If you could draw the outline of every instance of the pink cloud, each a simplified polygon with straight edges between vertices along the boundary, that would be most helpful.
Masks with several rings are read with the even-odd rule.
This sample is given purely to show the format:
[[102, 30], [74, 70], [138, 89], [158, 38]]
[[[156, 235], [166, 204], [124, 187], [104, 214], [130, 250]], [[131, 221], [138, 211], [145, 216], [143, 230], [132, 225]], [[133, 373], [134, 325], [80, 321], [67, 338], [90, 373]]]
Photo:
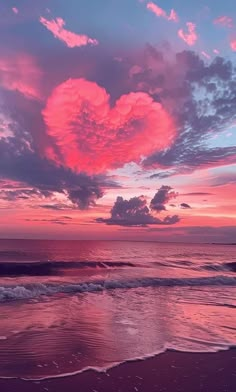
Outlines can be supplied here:
[[198, 36], [196, 32], [196, 26], [195, 24], [191, 22], [187, 22], [186, 24], [188, 32], [184, 32], [183, 28], [178, 31], [178, 35], [181, 39], [187, 43], [187, 45], [192, 46], [197, 42]]
[[142, 156], [146, 156], [151, 153], [165, 149], [172, 144], [176, 133], [174, 124], [171, 117], [160, 103], [155, 102], [148, 94], [140, 92], [123, 95], [116, 101], [115, 105], [111, 108], [109, 103], [110, 97], [104, 88], [93, 82], [82, 79], [69, 79], [54, 89], [47, 102], [46, 107], [43, 111], [43, 115], [47, 128], [47, 132], [54, 144], [55, 149], [45, 146], [45, 153], [48, 158], [77, 172], [84, 172], [93, 174], [120, 167], [129, 162], [139, 162]]
[[208, 59], [208, 60], [211, 59], [211, 56], [207, 53], [204, 51], [201, 52], [201, 53], [204, 57]]
[[13, 7], [12, 10], [15, 14], [18, 14], [19, 10], [15, 7]]
[[219, 55], [220, 53], [221, 52], [217, 49], [214, 49], [213, 52], [214, 54]]
[[10, 54], [0, 57], [0, 86], [6, 89], [19, 92], [28, 98], [41, 99], [40, 84], [42, 74], [41, 71], [33, 58], [27, 54], [22, 53], [20, 54]]
[[172, 9], [168, 18], [168, 20], [172, 20], [173, 21], [178, 22], [179, 19], [177, 13]]
[[232, 18], [227, 16], [221, 16], [217, 18], [216, 18], [213, 23], [217, 25], [219, 25], [225, 27], [232, 28], [234, 24]]
[[231, 40], [230, 45], [232, 50], [235, 51], [236, 51], [236, 38], [235, 38]]
[[89, 44], [93, 45], [97, 45], [98, 41], [95, 39], [89, 38], [87, 35], [77, 34], [67, 30], [64, 28], [65, 24], [65, 21], [61, 18], [57, 18], [54, 20], [48, 20], [44, 17], [40, 17], [40, 23], [41, 23], [50, 31], [51, 31], [55, 38], [57, 38], [63, 42], [70, 48], [79, 47], [84, 46]]
[[176, 12], [172, 9], [169, 15], [167, 14], [165, 10], [164, 10], [154, 3], [153, 2], [149, 2], [146, 7], [147, 7], [147, 9], [154, 13], [157, 17], [161, 17], [167, 20], [177, 22], [178, 20], [178, 16]]

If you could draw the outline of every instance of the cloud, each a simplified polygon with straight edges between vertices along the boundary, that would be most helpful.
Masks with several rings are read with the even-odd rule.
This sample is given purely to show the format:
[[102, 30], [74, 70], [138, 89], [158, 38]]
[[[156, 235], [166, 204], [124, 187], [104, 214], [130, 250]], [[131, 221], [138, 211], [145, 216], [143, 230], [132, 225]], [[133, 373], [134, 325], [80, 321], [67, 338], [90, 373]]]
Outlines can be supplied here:
[[230, 45], [232, 50], [235, 51], [236, 51], [236, 38], [232, 39], [231, 40]]
[[53, 204], [47, 204], [39, 205], [40, 208], [51, 210], [60, 211], [58, 210], [63, 210], [68, 209], [73, 207], [69, 207], [67, 204], [59, 203], [55, 203]]
[[207, 52], [203, 51], [201, 51], [201, 53], [206, 59], [210, 60], [211, 58], [211, 57]]
[[98, 218], [95, 220], [99, 223], [104, 223], [108, 225], [129, 226], [139, 226], [144, 227], [150, 225], [171, 225], [176, 223], [180, 220], [177, 215], [171, 216], [167, 216], [162, 220], [152, 216], [148, 207], [146, 198], [144, 196], [134, 197], [128, 200], [122, 199], [124, 197], [118, 196], [115, 203], [111, 210], [111, 218]]
[[[155, 166], [170, 167], [173, 165], [178, 165], [178, 169], [176, 168], [175, 174], [180, 173], [189, 173], [199, 168], [203, 168], [226, 165], [234, 164], [236, 160], [236, 147], [221, 147], [209, 149], [202, 149], [197, 147], [194, 152], [194, 148], [190, 149], [184, 149], [184, 145], [181, 144], [180, 144], [165, 152], [155, 154], [147, 158], [143, 163], [145, 167], [154, 168]], [[186, 142], [183, 140], [183, 144]]]
[[[4, 200], [12, 200], [29, 199], [33, 200], [34, 196], [40, 199], [52, 198], [57, 192], [70, 202], [70, 207], [83, 209], [95, 204], [95, 200], [103, 195], [103, 189], [110, 186], [116, 186], [114, 182], [105, 178], [104, 176], [90, 176], [83, 174], [78, 174], [74, 173], [69, 169], [58, 166], [44, 158], [42, 158], [24, 140], [21, 136], [0, 139], [0, 154], [1, 158], [0, 171], [0, 180], [17, 182], [20, 189], [6, 189], [2, 190], [1, 195]], [[57, 202], [52, 203], [57, 205]]]
[[188, 173], [200, 167], [221, 166], [227, 164], [234, 163], [236, 158], [236, 146], [209, 148], [208, 145], [211, 137], [216, 133], [221, 133], [236, 120], [235, 104], [236, 100], [236, 73], [235, 68], [231, 62], [220, 57], [216, 57], [209, 63], [204, 62], [195, 52], [187, 51], [177, 53], [174, 60], [169, 61], [161, 51], [149, 45], [136, 61], [135, 73], [130, 73], [130, 83], [133, 89], [141, 89], [149, 94], [166, 108], [174, 119], [177, 129], [177, 136], [172, 146], [162, 151], [156, 152], [143, 160], [143, 168], [158, 169], [158, 177], [161, 170], [166, 175], [173, 175], [179, 173]]
[[155, 178], [162, 179], [167, 178], [173, 175], [175, 175], [176, 172], [175, 169], [171, 169], [173, 170], [167, 170], [158, 172], [153, 174], [148, 177], [148, 178], [153, 179], [157, 179]]
[[26, 200], [31, 199], [35, 197], [49, 197], [51, 193], [45, 190], [31, 189], [19, 189], [11, 190], [7, 189], [9, 190], [0, 190], [0, 199], [10, 201], [12, 202], [15, 201], [23, 199], [21, 200]]
[[186, 33], [183, 29], [179, 29], [178, 31], [178, 35], [181, 39], [187, 43], [187, 45], [192, 46], [197, 42], [198, 38], [198, 36], [196, 32], [196, 26], [195, 24], [191, 22], [187, 22], [186, 24], [187, 28], [187, 32]]
[[50, 223], [54, 224], [63, 225], [63, 226], [69, 224], [68, 219], [72, 219], [71, 218], [63, 216], [62, 217], [52, 218], [41, 218], [43, 219], [37, 218], [33, 219], [29, 218], [26, 218], [25, 221], [28, 222], [37, 222]]
[[170, 225], [172, 225], [177, 223], [181, 220], [180, 219], [178, 215], [174, 215], [172, 216], [166, 216], [162, 221], [161, 220], [159, 224]]
[[170, 16], [169, 14], [168, 20], [176, 22], [178, 22], [179, 18], [176, 12], [174, 11], [176, 10], [171, 9]]
[[[144, 50], [136, 55], [132, 54], [124, 61], [117, 63], [107, 53], [103, 52], [103, 60], [92, 51], [88, 56], [89, 63], [94, 65], [89, 71], [91, 80], [98, 80], [104, 86], [103, 90], [98, 84], [76, 79], [61, 84], [53, 90], [43, 111], [45, 122], [41, 118], [42, 103], [35, 100], [22, 99], [19, 90], [9, 89], [1, 92], [5, 102], [2, 112], [6, 116], [10, 109], [14, 114], [14, 126], [10, 129], [9, 124], [0, 139], [0, 177], [21, 182], [21, 189], [26, 185], [31, 189], [47, 190], [53, 193], [59, 192], [68, 200], [69, 208], [80, 208], [87, 205], [82, 196], [81, 189], [88, 188], [89, 196], [87, 200], [90, 204], [110, 186], [106, 177], [96, 173], [104, 173], [107, 169], [116, 167], [133, 160], [142, 163], [143, 171], [150, 168], [158, 170], [153, 176], [161, 178], [180, 173], [188, 173], [199, 168], [223, 165], [236, 162], [236, 147], [207, 148], [207, 143], [211, 135], [226, 129], [227, 125], [236, 120], [235, 106], [236, 98], [235, 71], [231, 62], [217, 56], [211, 63], [206, 63], [196, 54], [187, 50], [173, 55], [171, 60], [161, 51], [147, 44]], [[161, 109], [158, 113], [163, 113], [171, 124], [166, 131], [161, 119], [152, 123], [158, 125], [157, 129], [150, 124], [150, 132], [143, 135], [146, 124], [143, 118], [135, 118], [135, 106], [139, 115], [151, 117], [153, 105]], [[54, 84], [54, 75], [51, 71], [55, 65], [48, 69], [50, 75], [50, 85], [60, 83], [71, 70], [66, 62], [66, 70], [61, 56], [56, 60], [63, 64]], [[70, 64], [84, 70], [82, 61], [83, 57], [79, 52], [70, 51]], [[70, 197], [75, 201], [74, 193], [78, 188], [80, 197], [78, 204], [73, 204]], [[57, 128], [56, 135], [44, 125], [48, 122]], [[113, 129], [114, 124], [120, 124], [122, 120], [125, 124], [124, 128]], [[86, 111], [81, 119], [80, 105], [85, 105]], [[48, 101], [53, 97], [55, 104], [52, 111]], [[65, 124], [63, 119], [69, 116], [71, 122]], [[162, 140], [167, 132], [170, 141]], [[126, 104], [118, 103], [120, 95]], [[112, 135], [108, 142], [103, 135]], [[119, 135], [118, 142], [114, 141], [115, 134]], [[51, 199], [40, 204], [51, 204]], [[87, 132], [83, 140], [83, 129]], [[50, 53], [48, 60], [47, 67], [51, 60]], [[130, 136], [134, 131], [134, 141]], [[139, 134], [141, 142], [136, 142]], [[114, 71], [117, 77], [114, 84]], [[78, 75], [77, 71], [73, 71], [73, 75]], [[83, 175], [80, 171], [89, 173]], [[113, 120], [113, 127], [109, 126]], [[11, 133], [16, 133], [10, 138]], [[75, 154], [70, 157], [70, 152]], [[63, 132], [64, 126], [67, 132]], [[68, 158], [65, 152], [67, 148]]]
[[151, 227], [147, 229], [150, 233], [156, 233], [156, 240], [160, 239], [164, 239], [168, 241], [173, 240], [173, 236], [176, 242], [185, 242], [208, 243], [235, 243], [236, 233], [236, 226], [222, 226], [218, 227], [206, 226], [190, 226], [185, 228], [181, 227], [172, 226], [167, 228]]
[[103, 190], [98, 187], [94, 184], [88, 185], [87, 184], [84, 186], [78, 186], [74, 191], [73, 189], [68, 191], [69, 197], [70, 200], [81, 209], [86, 209], [90, 206], [94, 206], [96, 204], [96, 200], [102, 197], [103, 195]]
[[[229, 184], [236, 184], [236, 171], [232, 173], [223, 173], [213, 176], [210, 181], [210, 185], [215, 187], [224, 185]], [[235, 154], [235, 158], [234, 165], [236, 161], [236, 156]]]
[[13, 13], [18, 14], [19, 12], [19, 11], [16, 7], [12, 7], [12, 9]]
[[36, 62], [34, 58], [28, 54], [24, 53], [15, 53], [9, 52], [7, 53], [2, 53], [0, 56], [0, 85], [5, 89], [12, 91], [17, 91], [22, 94], [27, 98], [41, 100], [40, 84], [41, 86], [42, 73]]
[[192, 192], [188, 193], [182, 194], [182, 196], [201, 196], [214, 195], [213, 193], [205, 192]]
[[167, 14], [165, 10], [164, 10], [154, 3], [152, 2], [148, 2], [146, 6], [148, 10], [149, 10], [154, 13], [157, 17], [161, 17], [167, 20], [171, 21], [178, 22], [178, 16], [176, 12], [172, 9], [169, 15]]
[[142, 156], [146, 156], [155, 151], [160, 151], [170, 146], [175, 138], [175, 127], [171, 117], [161, 104], [155, 101], [146, 93], [138, 92], [121, 96], [111, 109], [110, 104], [110, 97], [104, 88], [93, 82], [82, 79], [69, 79], [54, 89], [43, 111], [43, 116], [47, 129], [47, 133], [54, 147], [45, 146], [45, 154], [47, 158], [76, 172], [101, 173], [109, 169], [118, 168], [129, 162], [139, 162]]
[[157, 192], [151, 201], [150, 206], [151, 210], [158, 212], [165, 210], [166, 210], [165, 204], [167, 204], [171, 199], [176, 197], [177, 195], [177, 193], [171, 190], [173, 189], [169, 186], [165, 186], [163, 185]]
[[181, 203], [180, 206], [182, 209], [191, 209], [191, 206], [189, 204], [185, 203]]
[[89, 37], [86, 35], [77, 34], [67, 30], [64, 28], [65, 24], [65, 21], [61, 18], [59, 18], [59, 17], [54, 20], [48, 20], [44, 17], [40, 17], [39, 21], [43, 25], [50, 31], [51, 31], [55, 38], [57, 38], [63, 42], [70, 48], [85, 46], [90, 44], [91, 45], [97, 45], [98, 41]]
[[232, 28], [234, 25], [233, 19], [231, 17], [223, 15], [224, 16], [220, 16], [213, 21], [213, 22], [215, 25], [219, 25], [225, 27]]

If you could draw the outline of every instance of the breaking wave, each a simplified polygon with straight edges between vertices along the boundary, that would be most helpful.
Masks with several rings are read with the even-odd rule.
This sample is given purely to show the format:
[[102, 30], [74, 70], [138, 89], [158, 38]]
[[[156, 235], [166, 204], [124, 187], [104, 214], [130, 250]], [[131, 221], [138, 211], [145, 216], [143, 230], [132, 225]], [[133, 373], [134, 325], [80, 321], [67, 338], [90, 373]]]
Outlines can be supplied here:
[[203, 266], [203, 270], [204, 269], [208, 271], [225, 271], [236, 272], [236, 262], [232, 261], [234, 262], [228, 262], [221, 264], [207, 264]]
[[60, 270], [76, 269], [89, 268], [113, 268], [134, 267], [135, 265], [129, 262], [111, 262], [107, 261], [101, 262], [83, 261], [79, 262], [73, 261], [40, 261], [38, 262], [0, 262], [0, 276], [22, 276], [20, 275], [29, 276], [47, 276], [60, 274]]
[[39, 283], [10, 286], [0, 286], [0, 302], [12, 300], [20, 300], [37, 298], [41, 296], [47, 296], [54, 295], [58, 293], [70, 294], [94, 292], [100, 292], [104, 290], [127, 289], [146, 287], [173, 287], [178, 286], [182, 287], [195, 286], [236, 286], [236, 277], [218, 276], [212, 277], [186, 278], [149, 278], [151, 277], [137, 279], [125, 280], [100, 280], [75, 284], [76, 283], [54, 284], [43, 284]]

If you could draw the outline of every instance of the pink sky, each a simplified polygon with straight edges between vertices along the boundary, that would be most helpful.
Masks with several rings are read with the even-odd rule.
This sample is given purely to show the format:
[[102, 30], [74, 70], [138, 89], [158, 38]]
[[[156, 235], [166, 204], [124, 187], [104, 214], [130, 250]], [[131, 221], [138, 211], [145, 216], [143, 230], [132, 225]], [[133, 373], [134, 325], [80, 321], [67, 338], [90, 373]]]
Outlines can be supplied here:
[[22, 4], [0, 4], [0, 33], [3, 38], [0, 44], [0, 207], [1, 211], [0, 238], [42, 238], [175, 240], [232, 242], [236, 235], [235, 175], [236, 171], [235, 53], [236, 49], [235, 11], [232, 3], [213, 6], [211, 2], [205, 7], [187, 2], [181, 5], [176, 1], [174, 8], [171, 1], [129, 1], [125, 4], [114, 2], [106, 8], [97, 0], [93, 4], [51, 0], [47, 5], [26, 1]]

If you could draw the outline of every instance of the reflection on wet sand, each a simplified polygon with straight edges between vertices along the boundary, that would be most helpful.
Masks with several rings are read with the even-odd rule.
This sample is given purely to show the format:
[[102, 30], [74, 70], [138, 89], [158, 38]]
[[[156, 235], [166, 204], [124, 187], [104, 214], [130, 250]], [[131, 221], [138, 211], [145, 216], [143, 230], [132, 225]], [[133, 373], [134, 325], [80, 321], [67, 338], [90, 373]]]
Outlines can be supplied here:
[[135, 289], [106, 291], [94, 294], [89, 293], [72, 296], [58, 295], [49, 301], [37, 302], [33, 301], [4, 304], [1, 309], [0, 342], [0, 376], [17, 376], [29, 378], [34, 378], [78, 371], [88, 366], [106, 368], [116, 363], [161, 352], [168, 348], [185, 351], [215, 351], [226, 348], [236, 343], [236, 319], [232, 293], [236, 294], [236, 288], [224, 288], [224, 293], [218, 288], [178, 288], [160, 287], [158, 288], [139, 288]]

